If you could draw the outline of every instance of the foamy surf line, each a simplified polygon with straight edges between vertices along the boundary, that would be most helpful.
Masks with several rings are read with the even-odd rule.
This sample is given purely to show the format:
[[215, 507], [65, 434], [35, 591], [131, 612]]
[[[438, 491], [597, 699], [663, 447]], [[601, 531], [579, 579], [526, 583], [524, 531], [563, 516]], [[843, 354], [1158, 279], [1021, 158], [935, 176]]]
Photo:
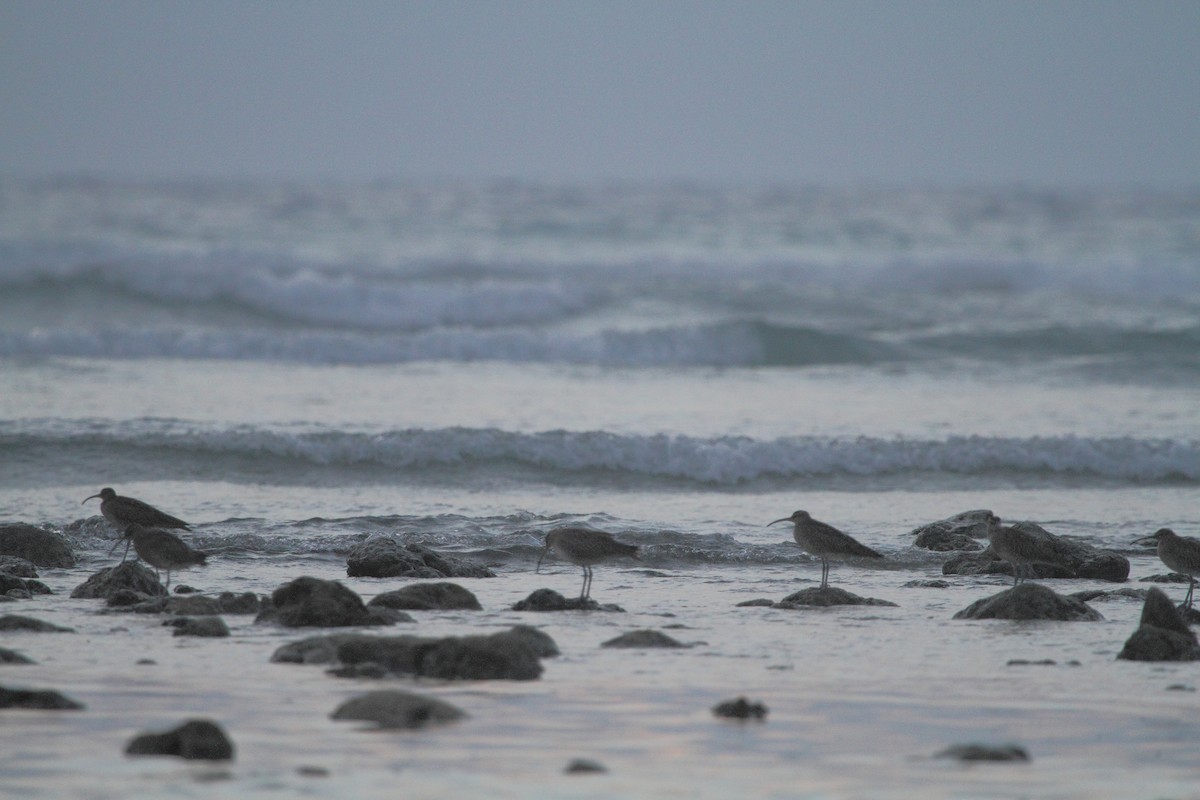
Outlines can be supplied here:
[[1200, 441], [1119, 437], [1010, 437], [960, 436], [939, 440], [913, 439], [792, 437], [764, 440], [742, 437], [705, 438], [662, 434], [641, 436], [598, 431], [548, 431], [528, 433], [485, 428], [408, 429], [380, 433], [268, 430], [249, 427], [222, 428], [169, 420], [145, 420], [114, 425], [52, 421], [0, 424], [0, 446], [15, 456], [39, 448], [158, 452], [171, 457], [229, 457], [291, 460], [318, 467], [376, 466], [390, 470], [417, 471], [433, 468], [472, 468], [511, 464], [558, 473], [602, 472], [732, 486], [760, 479], [788, 479], [815, 476], [884, 477], [915, 473], [981, 476], [1003, 473], [1089, 477], [1135, 483], [1200, 481]]

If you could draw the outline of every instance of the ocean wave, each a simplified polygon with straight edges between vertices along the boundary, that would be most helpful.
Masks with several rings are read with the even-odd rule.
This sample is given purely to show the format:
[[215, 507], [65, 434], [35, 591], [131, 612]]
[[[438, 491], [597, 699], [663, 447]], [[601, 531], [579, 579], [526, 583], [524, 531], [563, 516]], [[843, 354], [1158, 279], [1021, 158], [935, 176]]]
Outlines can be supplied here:
[[250, 427], [218, 428], [177, 421], [143, 420], [114, 426], [53, 421], [0, 424], [0, 442], [10, 454], [42, 446], [157, 452], [182, 461], [183, 456], [294, 461], [315, 468], [366, 467], [411, 474], [427, 470], [487, 469], [514, 465], [553, 476], [603, 472], [618, 476], [679, 480], [716, 486], [735, 486], [755, 481], [837, 476], [868, 478], [927, 472], [971, 477], [998, 474], [1055, 475], [1138, 483], [1200, 481], [1200, 441], [1117, 437], [1014, 437], [958, 436], [942, 439], [786, 437], [768, 440], [739, 437], [702, 438], [677, 435], [636, 435], [597, 431], [550, 431], [527, 433], [490, 429], [458, 428], [397, 430], [380, 433], [270, 430]]
[[53, 356], [106, 358], [202, 358], [276, 361], [321, 364], [385, 364], [424, 361], [502, 361], [518, 363], [557, 363], [627, 367], [664, 366], [788, 366], [859, 363], [866, 364], [897, 357], [895, 349], [862, 337], [756, 322], [734, 322], [721, 324], [669, 327], [644, 330], [603, 330], [592, 333], [568, 334], [552, 330], [526, 328], [487, 330], [461, 328], [439, 329], [409, 334], [376, 334], [345, 331], [155, 327], [109, 327], [86, 330], [41, 327], [31, 331], [0, 331], [0, 356]]

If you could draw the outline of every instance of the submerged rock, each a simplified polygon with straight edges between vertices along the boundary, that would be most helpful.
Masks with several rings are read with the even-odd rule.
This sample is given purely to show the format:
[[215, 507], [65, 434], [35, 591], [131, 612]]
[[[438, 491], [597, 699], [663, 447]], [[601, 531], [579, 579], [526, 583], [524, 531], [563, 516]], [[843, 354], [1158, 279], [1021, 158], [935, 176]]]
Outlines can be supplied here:
[[[1037, 563], [1029, 565], [1036, 578], [1075, 578], [1123, 582], [1128, 578], [1130, 567], [1128, 559], [1111, 550], [1100, 550], [1088, 544], [1053, 535], [1033, 522], [1017, 522], [1010, 527], [1034, 537], [1055, 555], [1055, 563]], [[943, 575], [1013, 574], [1011, 563], [997, 556], [990, 545], [980, 553], [961, 553], [951, 558], [943, 564]]]
[[934, 758], [950, 758], [970, 762], [980, 761], [1003, 762], [1028, 762], [1030, 758], [1026, 750], [1016, 744], [998, 745], [971, 743], [951, 746], [935, 754]]
[[62, 627], [37, 619], [20, 615], [2, 615], [0, 619], [0, 631], [58, 632], [74, 632], [73, 628]]
[[1148, 661], [1191, 661], [1200, 659], [1200, 646], [1197, 642], [1197, 638], [1180, 611], [1158, 587], [1149, 589], [1138, 626], [1116, 658], [1125, 660]]
[[379, 536], [369, 539], [356, 546], [347, 556], [347, 577], [391, 577], [446, 578], [495, 577], [495, 573], [489, 569], [459, 558], [444, 555], [418, 544], [401, 545], [391, 538]]
[[0, 524], [0, 555], [20, 557], [39, 567], [56, 568], [70, 568], [76, 566], [76, 560], [68, 541], [59, 534], [23, 523]]
[[272, 622], [289, 627], [337, 627], [391, 624], [392, 619], [382, 614], [375, 614], [368, 610], [359, 595], [338, 582], [303, 576], [280, 587], [273, 592], [270, 607], [262, 610], [255, 622]]
[[41, 690], [11, 689], [0, 685], [0, 709], [9, 708], [43, 710], [79, 710], [85, 708], [83, 704], [69, 698], [54, 690]]
[[188, 721], [175, 729], [162, 733], [148, 733], [139, 735], [130, 741], [125, 750], [126, 755], [162, 755], [177, 756], [186, 759], [217, 760], [228, 760], [234, 758], [234, 745], [220, 726], [211, 720], [198, 719]]
[[31, 659], [16, 651], [0, 647], [0, 664], [31, 664], [35, 663]]
[[557, 611], [582, 610], [624, 613], [624, 609], [614, 604], [601, 604], [590, 598], [585, 599], [574, 597], [569, 599], [555, 591], [547, 588], [543, 588], [534, 591], [529, 596], [513, 605], [511, 610], [544, 612]]
[[611, 648], [688, 648], [692, 646], [681, 642], [667, 635], [655, 630], [644, 629], [626, 633], [602, 643], [600, 647]]
[[733, 700], [725, 701], [712, 708], [714, 715], [725, 718], [744, 720], [750, 719], [763, 720], [769, 711], [764, 704], [756, 702], [752, 703], [743, 696]]
[[337, 651], [340, 644], [363, 635], [354, 633], [346, 633], [310, 637], [299, 641], [286, 644], [276, 649], [270, 658], [270, 662], [313, 664], [334, 663], [337, 659]]
[[791, 609], [803, 607], [825, 607], [837, 605], [863, 605], [897, 607], [896, 603], [874, 598], [865, 598], [836, 587], [828, 586], [823, 588], [817, 587], [810, 587], [791, 594], [774, 604], [774, 608]]
[[369, 600], [368, 607], [379, 606], [396, 609], [413, 610], [482, 610], [482, 606], [472, 592], [456, 584], [445, 582], [411, 584], [399, 589], [381, 594]]
[[567, 774], [594, 774], [605, 773], [609, 770], [599, 762], [589, 759], [573, 759], [563, 771]]
[[998, 619], [1021, 620], [1094, 621], [1103, 620], [1103, 616], [1077, 598], [1060, 595], [1040, 584], [1027, 582], [992, 596], [978, 600], [954, 615], [954, 619]]
[[467, 716], [460, 709], [439, 699], [401, 690], [381, 690], [371, 692], [345, 701], [331, 714], [331, 718], [337, 720], [357, 720], [375, 722], [380, 728], [395, 729], [417, 729], [432, 723], [445, 723], [457, 720]]
[[170, 619], [162, 624], [176, 628], [173, 635], [178, 636], [212, 637], [217, 638], [230, 636], [230, 631], [224, 620], [217, 616], [186, 616]]
[[34, 564], [30, 561], [22, 557], [7, 555], [0, 555], [0, 573], [6, 573], [11, 576], [23, 578], [36, 579], [40, 577]]
[[997, 517], [989, 510], [973, 510], [960, 513], [948, 518], [921, 526], [912, 531], [914, 546], [939, 552], [954, 551], [978, 551], [984, 548], [977, 539], [986, 538], [992, 522]]
[[76, 599], [108, 599], [113, 595], [124, 590], [128, 590], [150, 596], [166, 596], [167, 592], [152, 570], [135, 561], [127, 561], [116, 566], [101, 569], [73, 590], [70, 596]]
[[7, 595], [14, 597], [28, 598], [34, 595], [52, 594], [51, 590], [43, 583], [37, 580], [16, 576], [6, 572], [0, 571], [0, 594]]

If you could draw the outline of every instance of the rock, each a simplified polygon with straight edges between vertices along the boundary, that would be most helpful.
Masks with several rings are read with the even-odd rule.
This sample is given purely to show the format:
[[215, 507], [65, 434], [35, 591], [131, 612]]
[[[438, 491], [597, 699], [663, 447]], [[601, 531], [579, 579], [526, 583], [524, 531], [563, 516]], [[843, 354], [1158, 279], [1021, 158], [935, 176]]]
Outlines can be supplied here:
[[6, 572], [0, 572], [0, 594], [6, 594], [27, 598], [37, 594], [52, 594], [51, 590], [41, 581], [16, 576]]
[[260, 612], [261, 604], [259, 596], [252, 592], [245, 592], [241, 594], [225, 591], [220, 594], [217, 598], [222, 614], [256, 614]]
[[70, 568], [76, 566], [76, 560], [68, 541], [59, 534], [22, 523], [0, 524], [0, 555], [15, 556], [26, 560], [39, 567], [54, 568]]
[[27, 559], [16, 556], [4, 555], [0, 555], [0, 572], [5, 573], [14, 577], [35, 579], [40, 577], [34, 564]]
[[229, 637], [230, 631], [224, 620], [217, 616], [184, 616], [167, 620], [164, 625], [175, 627], [174, 636], [218, 637]]
[[1033, 582], [1025, 582], [995, 595], [979, 600], [954, 615], [954, 619], [1054, 620], [1063, 621], [1094, 621], [1103, 620], [1103, 616], [1076, 598], [1059, 595], [1049, 588]]
[[161, 609], [165, 611], [166, 605], [163, 597], [154, 597], [129, 589], [120, 589], [111, 593], [106, 600], [106, 607], [116, 609], [130, 609], [141, 604], [157, 601]]
[[989, 510], [974, 510], [961, 513], [948, 518], [919, 527], [912, 531], [914, 546], [939, 552], [954, 551], [981, 551], [984, 547], [976, 539], [987, 538], [990, 522], [996, 516]]
[[165, 607], [170, 613], [183, 616], [214, 616], [222, 613], [221, 604], [218, 599], [201, 595], [188, 594], [183, 596], [176, 596], [168, 598]]
[[588, 759], [573, 759], [563, 771], [567, 774], [593, 774], [606, 773], [608, 770], [604, 765], [596, 761]]
[[751, 719], [764, 720], [769, 710], [761, 703], [752, 703], [743, 696], [733, 700], [725, 701], [712, 708], [714, 715], [725, 718], [744, 720]]
[[949, 582], [942, 580], [913, 580], [902, 584], [901, 588], [933, 588], [940, 589], [949, 588]]
[[390, 624], [390, 620], [371, 614], [359, 596], [350, 589], [337, 582], [305, 576], [296, 579], [276, 589], [271, 596], [271, 607], [261, 612], [255, 622], [272, 622], [289, 627], [335, 627]]
[[1141, 615], [1139, 626], [1126, 642], [1117, 659], [1144, 661], [1191, 661], [1200, 659], [1200, 646], [1195, 635], [1179, 610], [1161, 590], [1156, 587], [1149, 590]]
[[36, 663], [21, 653], [6, 648], [0, 647], [0, 664], [29, 664]]
[[[1016, 522], [1012, 527], [1036, 537], [1047, 545], [1056, 554], [1057, 560], [1056, 564], [1038, 563], [1030, 565], [1036, 578], [1078, 578], [1122, 582], [1128, 578], [1130, 566], [1128, 559], [1113, 551], [1099, 550], [1088, 544], [1056, 536], [1035, 523], [1029, 522]], [[990, 546], [980, 553], [961, 553], [950, 558], [943, 565], [943, 574], [950, 575], [1012, 574], [1012, 567], [1010, 563], [997, 557]]]
[[1143, 603], [1149, 590], [1124, 587], [1116, 590], [1085, 590], [1071, 593], [1069, 596], [1088, 603], [1100, 601], [1104, 602], [1112, 600], [1122, 600], [1133, 599]]
[[2, 615], [0, 619], [0, 631], [60, 632], [75, 632], [72, 628], [61, 627], [44, 621], [21, 615]]
[[129, 590], [150, 596], [166, 596], [167, 592], [152, 570], [135, 561], [127, 561], [116, 566], [101, 569], [73, 590], [70, 596], [76, 599], [84, 598], [105, 599], [122, 590]]
[[271, 657], [270, 662], [312, 664], [331, 663], [336, 661], [338, 647], [346, 641], [363, 636], [359, 634], [348, 634], [334, 634], [311, 637], [284, 645], [276, 649]]
[[377, 536], [360, 543], [347, 556], [347, 577], [404, 577], [429, 578], [495, 577], [495, 573], [489, 569], [461, 559], [441, 554], [421, 545], [413, 544], [402, 546], [393, 539]]
[[825, 607], [837, 605], [863, 605], [895, 607], [897, 604], [888, 601], [872, 598], [864, 598], [837, 587], [828, 586], [824, 588], [812, 587], [801, 590], [786, 597], [774, 604], [774, 608], [791, 609], [808, 606]]
[[354, 665], [369, 662], [381, 665], [392, 673], [450, 680], [486, 680], [490, 679], [531, 680], [538, 678], [542, 671], [538, 647], [530, 641], [529, 631], [508, 631], [484, 636], [447, 637], [439, 639], [410, 636], [379, 637], [363, 636], [351, 638], [338, 646], [337, 659], [345, 665]]
[[776, 602], [768, 598], [758, 598], [737, 603], [734, 607], [773, 607]]
[[0, 709], [10, 708], [42, 710], [79, 710], [85, 708], [83, 704], [66, 697], [54, 690], [40, 690], [10, 689], [0, 685]]
[[557, 657], [560, 653], [555, 641], [544, 631], [529, 625], [514, 625], [506, 634], [521, 639], [541, 658]]
[[687, 648], [692, 646], [680, 642], [673, 638], [658, 631], [645, 629], [630, 632], [601, 643], [601, 647], [610, 648]]
[[400, 589], [381, 594], [370, 600], [367, 607], [380, 606], [396, 609], [415, 610], [482, 610], [480, 603], [472, 592], [456, 584], [444, 582], [411, 584]]
[[1189, 576], [1181, 573], [1172, 572], [1163, 574], [1157, 574], [1145, 577], [1139, 579], [1140, 582], [1170, 583], [1187, 583], [1191, 580]]
[[961, 745], [954, 745], [936, 754], [934, 758], [950, 758], [969, 762], [982, 761], [1005, 762], [1028, 762], [1030, 758], [1026, 750], [1018, 745], [989, 745], [972, 743]]
[[234, 758], [234, 745], [219, 725], [212, 721], [204, 719], [188, 721], [173, 730], [163, 733], [150, 733], [138, 735], [130, 741], [125, 750], [126, 755], [163, 755], [178, 756], [185, 759], [228, 760]]
[[575, 610], [585, 610], [623, 613], [624, 609], [614, 604], [601, 604], [592, 599], [573, 598], [567, 599], [557, 592], [547, 588], [536, 590], [523, 600], [519, 601], [512, 606], [512, 610], [519, 611], [532, 611], [541, 612]]
[[447, 723], [467, 716], [457, 707], [438, 699], [400, 690], [379, 690], [344, 701], [330, 716], [336, 720], [357, 720], [375, 722], [380, 728], [395, 729], [416, 729], [432, 723]]

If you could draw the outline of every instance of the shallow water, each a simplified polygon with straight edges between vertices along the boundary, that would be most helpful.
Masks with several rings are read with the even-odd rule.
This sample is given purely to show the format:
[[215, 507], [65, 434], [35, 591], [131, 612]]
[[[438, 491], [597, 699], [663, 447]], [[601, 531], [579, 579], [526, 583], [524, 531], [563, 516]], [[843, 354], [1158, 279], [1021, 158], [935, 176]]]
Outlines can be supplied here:
[[[903, 588], [909, 580], [939, 577], [944, 555], [911, 548], [914, 527], [981, 507], [1131, 556], [1134, 579], [1166, 570], [1134, 540], [1164, 526], [1200, 535], [1200, 203], [1195, 192], [960, 190], [670, 186], [548, 187], [506, 182], [318, 186], [0, 179], [0, 518], [61, 530], [82, 558], [80, 568], [43, 574], [57, 594], [2, 606], [78, 629], [74, 635], [0, 634], [0, 645], [28, 653], [38, 666], [0, 668], [0, 684], [54, 687], [88, 704], [83, 714], [0, 713], [0, 792], [39, 797], [270, 796], [446, 796], [1065, 797], [1196, 796], [1196, 703], [1194, 667], [1116, 662], [1141, 609], [1134, 599], [1096, 603], [1106, 622], [1032, 625], [951, 621], [954, 612], [1005, 587], [1005, 578], [949, 578], [949, 589]], [[103, 565], [114, 534], [82, 500], [107, 485], [189, 520], [211, 564], [176, 578], [206, 591], [268, 592], [302, 574], [342, 580], [367, 598], [402, 582], [345, 579], [345, 553], [373, 534], [422, 543], [492, 565], [498, 579], [462, 581], [483, 601], [483, 613], [416, 613], [422, 634], [473, 634], [524, 622], [544, 626], [564, 651], [535, 683], [418, 684], [464, 708], [469, 720], [421, 733], [369, 733], [327, 718], [341, 699], [379, 685], [268, 661], [278, 645], [305, 636], [230, 615], [231, 639], [176, 639], [157, 617], [106, 614], [68, 592]], [[537, 587], [575, 592], [580, 570], [563, 564], [532, 572], [545, 531], [562, 524], [592, 525], [641, 546], [642, 562], [598, 566], [593, 594], [627, 614], [521, 614], [506, 609]], [[820, 569], [774, 521], [801, 507], [886, 554], [885, 564], [834, 566], [833, 584], [899, 607], [792, 611], [734, 607], [740, 600], [781, 597], [814, 583]], [[239, 748], [232, 765], [121, 757], [130, 736], [199, 714], [220, 720]], [[930, 758], [943, 747], [977, 740], [1026, 746], [1032, 763], [967, 766]], [[634, 628], [657, 628], [698, 646], [682, 651], [609, 651], [599, 643]], [[765, 724], [718, 722], [710, 706], [743, 693], [769, 706]], [[577, 756], [604, 762], [606, 775], [562, 775]], [[1064, 594], [1092, 583], [1047, 581]]]

